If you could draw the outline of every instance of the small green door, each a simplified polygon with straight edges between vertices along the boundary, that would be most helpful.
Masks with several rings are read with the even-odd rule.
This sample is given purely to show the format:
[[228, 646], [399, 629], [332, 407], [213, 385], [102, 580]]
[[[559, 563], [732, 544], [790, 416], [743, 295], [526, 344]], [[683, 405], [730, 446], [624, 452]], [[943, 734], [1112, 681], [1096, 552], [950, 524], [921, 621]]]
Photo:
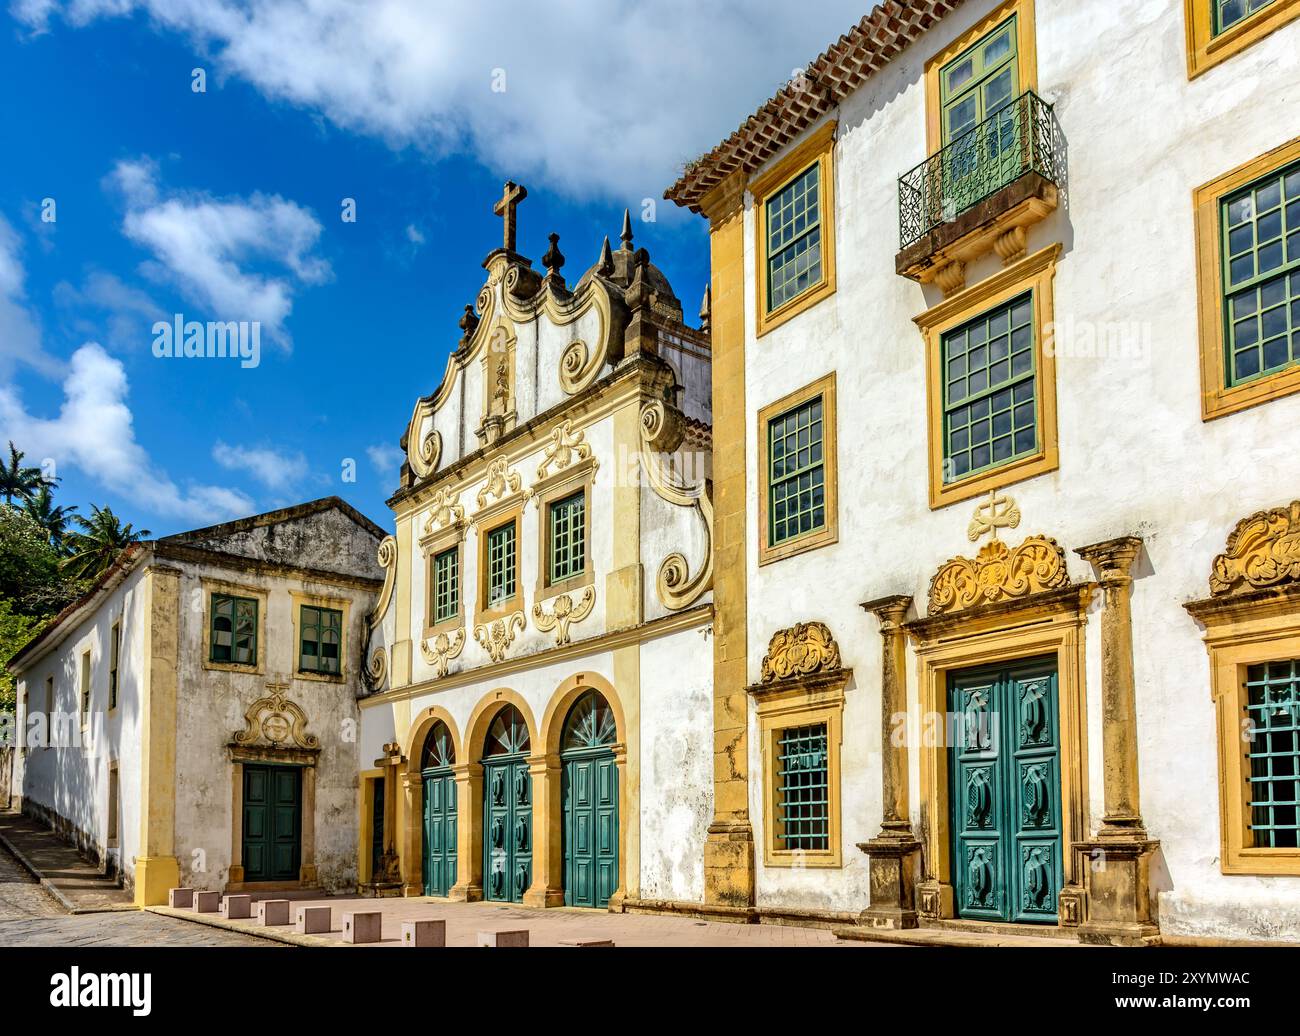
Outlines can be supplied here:
[[617, 739], [616, 722], [605, 698], [593, 690], [576, 703], [568, 716], [562, 743], [564, 829], [564, 886], [566, 906], [605, 907], [618, 885], [618, 767], [611, 747]]
[[954, 721], [954, 742], [949, 751], [950, 820], [952, 837], [952, 873], [957, 914], [965, 918], [1053, 924], [1058, 922], [1058, 896], [1063, 884], [1063, 839], [1061, 815], [1058, 683], [1054, 656], [1006, 666], [952, 673], [949, 680], [949, 708]]
[[384, 849], [385, 800], [384, 789], [384, 779], [371, 780], [372, 794], [372, 827], [371, 850], [371, 881], [377, 881], [382, 869], [382, 860]]
[[483, 849], [484, 897], [489, 901], [520, 902], [531, 883], [532, 827], [532, 782], [526, 757], [530, 747], [529, 733], [521, 714], [512, 706], [506, 706], [494, 718], [484, 748], [484, 806]]
[[457, 879], [457, 788], [451, 767], [455, 762], [453, 746], [448, 728], [439, 720], [430, 732], [423, 749], [422, 772], [424, 791], [424, 867], [423, 882], [425, 895], [446, 897]]
[[242, 857], [245, 881], [295, 881], [300, 879], [301, 849], [301, 770], [297, 767], [244, 764], [243, 769], [243, 838]]

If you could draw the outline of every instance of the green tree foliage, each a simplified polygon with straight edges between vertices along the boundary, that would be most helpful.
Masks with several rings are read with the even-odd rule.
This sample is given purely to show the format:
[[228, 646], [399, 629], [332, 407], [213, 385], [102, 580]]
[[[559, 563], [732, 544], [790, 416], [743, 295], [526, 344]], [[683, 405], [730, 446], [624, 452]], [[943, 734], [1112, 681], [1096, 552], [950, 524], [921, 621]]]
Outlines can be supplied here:
[[67, 538], [68, 556], [60, 562], [61, 568], [72, 578], [93, 580], [109, 568], [125, 548], [151, 536], [149, 529], [134, 530], [131, 523], [123, 524], [108, 506], [102, 508], [92, 504], [90, 517], [73, 515], [72, 520], [78, 528]]
[[16, 708], [16, 682], [7, 669], [7, 662], [16, 652], [40, 632], [47, 619], [14, 612], [12, 600], [0, 598], [0, 712], [14, 712]]

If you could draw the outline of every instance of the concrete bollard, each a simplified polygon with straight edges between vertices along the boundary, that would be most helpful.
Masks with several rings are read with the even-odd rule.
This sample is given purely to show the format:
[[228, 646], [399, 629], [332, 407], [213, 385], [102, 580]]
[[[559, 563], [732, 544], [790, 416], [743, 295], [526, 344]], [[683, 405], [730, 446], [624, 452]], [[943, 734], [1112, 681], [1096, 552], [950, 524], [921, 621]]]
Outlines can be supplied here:
[[330, 932], [332, 924], [331, 907], [301, 907], [297, 909], [295, 929], [298, 934], [317, 934]]
[[442, 920], [419, 920], [403, 922], [401, 926], [401, 940], [403, 946], [424, 947], [442, 947], [446, 945], [446, 922]]
[[509, 931], [479, 931], [477, 937], [477, 947], [529, 947], [529, 930], [511, 930]]
[[568, 947], [614, 947], [616, 943], [612, 940], [593, 938], [560, 940], [558, 945]]
[[216, 913], [220, 907], [220, 893], [213, 891], [195, 891], [193, 898], [193, 908], [195, 912], [204, 913]]
[[283, 899], [260, 900], [257, 905], [257, 921], [260, 925], [267, 926], [286, 925], [290, 923], [290, 901]]
[[195, 889], [187, 887], [170, 889], [168, 895], [168, 906], [175, 909], [183, 909], [192, 908]]
[[223, 917], [229, 919], [247, 919], [251, 917], [251, 895], [245, 894], [232, 894], [223, 897], [220, 907], [220, 912]]
[[345, 942], [357, 944], [379, 942], [381, 938], [382, 912], [348, 911], [343, 913], [343, 938]]

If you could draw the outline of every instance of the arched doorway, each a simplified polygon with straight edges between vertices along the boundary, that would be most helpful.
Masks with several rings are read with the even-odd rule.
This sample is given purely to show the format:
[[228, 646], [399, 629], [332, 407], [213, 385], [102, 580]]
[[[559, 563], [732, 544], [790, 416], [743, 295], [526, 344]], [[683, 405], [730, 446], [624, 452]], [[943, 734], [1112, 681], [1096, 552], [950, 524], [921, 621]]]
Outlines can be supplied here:
[[561, 743], [563, 817], [564, 903], [571, 906], [606, 907], [619, 882], [619, 860], [618, 771], [612, 747], [619, 737], [613, 711], [604, 696], [593, 689], [577, 700], [566, 717]]
[[421, 764], [423, 783], [423, 883], [425, 896], [446, 896], [457, 879], [457, 790], [452, 768], [455, 762], [455, 751], [450, 731], [445, 723], [439, 720], [431, 728], [423, 746]]
[[532, 783], [526, 758], [531, 747], [527, 724], [517, 708], [507, 704], [493, 718], [483, 748], [484, 793], [483, 848], [484, 898], [491, 901], [520, 902], [532, 882]]

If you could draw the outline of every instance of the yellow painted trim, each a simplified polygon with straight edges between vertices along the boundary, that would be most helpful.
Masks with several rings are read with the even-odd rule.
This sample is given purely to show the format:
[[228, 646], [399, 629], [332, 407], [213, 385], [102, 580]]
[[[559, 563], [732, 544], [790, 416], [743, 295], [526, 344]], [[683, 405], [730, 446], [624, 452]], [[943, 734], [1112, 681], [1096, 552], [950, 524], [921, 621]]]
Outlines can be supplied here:
[[[351, 599], [312, 594], [291, 589], [291, 624], [293, 659], [291, 670], [293, 679], [334, 683], [343, 683], [349, 678], [348, 655], [350, 640]], [[338, 674], [326, 674], [304, 671], [299, 668], [301, 648], [300, 636], [301, 618], [301, 609], [304, 605], [342, 611], [342, 621], [340, 652], [340, 670]]]
[[[756, 433], [759, 453], [758, 538], [760, 566], [837, 542], [838, 533], [836, 372], [832, 372], [764, 407], [758, 412]], [[774, 546], [769, 543], [770, 530], [769, 517], [770, 466], [768, 426], [773, 419], [819, 396], [823, 399], [823, 421], [824, 495], [826, 518], [824, 526]]]
[[925, 66], [925, 86], [928, 154], [934, 154], [943, 148], [941, 93], [939, 75], [944, 66], [974, 45], [983, 37], [992, 33], [1014, 14], [1017, 18], [1018, 77], [1016, 96], [1028, 90], [1037, 91], [1036, 30], [1035, 0], [1007, 0], [929, 59]]
[[[527, 611], [522, 580], [522, 564], [523, 544], [522, 540], [524, 501], [520, 499], [511, 509], [492, 517], [491, 525], [476, 525], [477, 555], [477, 570], [475, 612], [475, 623], [483, 624], [522, 610]], [[495, 607], [488, 607], [489, 573], [487, 561], [487, 551], [490, 534], [513, 523], [515, 530], [515, 593], [504, 599]]]
[[1300, 391], [1300, 365], [1237, 386], [1227, 387], [1228, 379], [1223, 304], [1224, 298], [1220, 214], [1221, 199], [1254, 181], [1300, 159], [1300, 136], [1197, 188], [1192, 195], [1195, 215], [1201, 377], [1202, 385], [1202, 419], [1208, 421]]
[[[1062, 247], [1059, 242], [1034, 253], [981, 282], [946, 299], [914, 319], [925, 340], [929, 447], [929, 508], [936, 509], [1058, 469], [1059, 465], [1055, 356], [1048, 342], [1054, 323], [1054, 272]], [[1028, 290], [1033, 290], [1035, 365], [1037, 373], [1036, 405], [1040, 444], [1037, 453], [947, 484], [944, 479], [942, 336], [947, 331]]]
[[[424, 554], [425, 582], [423, 629], [423, 637], [427, 639], [443, 632], [451, 632], [465, 625], [466, 570], [465, 565], [465, 533], [466, 525], [462, 522], [456, 522], [440, 533], [422, 538], [419, 544]], [[436, 586], [435, 577], [435, 558], [449, 549], [456, 549], [457, 573], [457, 598], [455, 615], [448, 619], [434, 623]]]
[[[642, 563], [641, 505], [642, 477], [619, 477], [611, 475], [612, 487], [608, 496], [611, 508], [610, 567], [604, 578], [604, 616], [605, 630], [639, 626], [645, 619], [644, 569]], [[634, 398], [612, 413], [613, 449], [616, 458], [637, 458], [641, 448], [641, 398]]]
[[1184, 0], [1184, 11], [1188, 74], [1189, 79], [1193, 79], [1262, 39], [1300, 15], [1300, 0], [1277, 0], [1216, 37], [1213, 33], [1211, 4], [1214, 0]]
[[[836, 215], [833, 153], [837, 123], [829, 120], [820, 126], [805, 140], [768, 169], [751, 180], [748, 188], [753, 198], [756, 281], [756, 336], [760, 337], [834, 293], [836, 289], [835, 224]], [[765, 204], [769, 198], [815, 163], [819, 166], [819, 193], [823, 279], [772, 311], [767, 310], [767, 264]]]
[[[535, 591], [535, 601], [539, 603], [559, 594], [594, 584], [594, 561], [592, 551], [592, 527], [593, 523], [592, 490], [597, 465], [593, 458], [578, 463], [533, 486], [533, 496], [538, 512], [538, 575]], [[584, 569], [577, 575], [552, 583], [550, 579], [551, 557], [550, 528], [550, 508], [552, 504], [576, 494], [580, 490], [584, 497]]]
[[[204, 604], [203, 621], [203, 639], [201, 665], [205, 670], [261, 674], [266, 673], [266, 627], [268, 600], [268, 590], [249, 584], [244, 584], [207, 576], [200, 576]], [[258, 603], [257, 646], [257, 660], [255, 665], [211, 661], [211, 634], [213, 598], [214, 593], [256, 599]]]
[[385, 773], [382, 768], [363, 769], [359, 772], [358, 837], [358, 880], [360, 885], [374, 881], [372, 869], [371, 850], [374, 831], [373, 798], [373, 789], [370, 785], [375, 781], [383, 782]]

